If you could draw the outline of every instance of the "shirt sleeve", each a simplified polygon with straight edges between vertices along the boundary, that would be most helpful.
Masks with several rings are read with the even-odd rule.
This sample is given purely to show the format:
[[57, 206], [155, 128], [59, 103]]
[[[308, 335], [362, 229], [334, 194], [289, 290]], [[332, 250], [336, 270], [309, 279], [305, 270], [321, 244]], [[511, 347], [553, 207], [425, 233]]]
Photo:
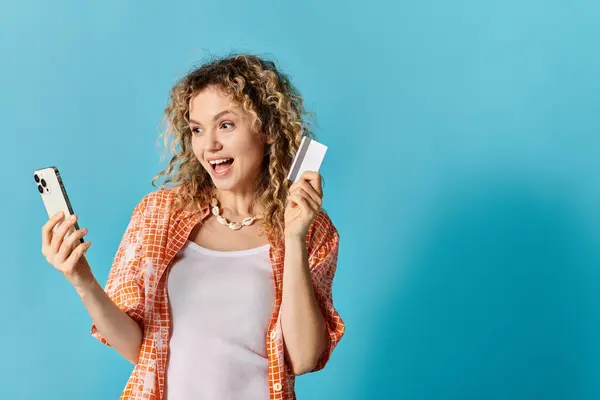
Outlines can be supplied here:
[[[143, 277], [143, 269], [140, 263], [143, 234], [144, 212], [147, 196], [135, 206], [128, 225], [115, 255], [104, 290], [115, 304], [124, 311], [143, 328], [145, 295]], [[111, 346], [98, 330], [94, 322], [91, 328], [91, 335], [106, 345]]]
[[319, 358], [311, 373], [323, 369], [329, 360], [333, 351], [343, 336], [345, 331], [345, 326], [343, 321], [333, 304], [332, 293], [332, 285], [337, 265], [339, 242], [339, 235], [335, 227], [330, 219], [324, 211], [321, 211], [314, 220], [312, 226], [312, 232], [310, 242], [312, 242], [311, 251], [309, 254], [309, 263], [312, 282], [316, 297], [326, 321], [327, 329], [329, 336], [329, 342], [327, 348]]

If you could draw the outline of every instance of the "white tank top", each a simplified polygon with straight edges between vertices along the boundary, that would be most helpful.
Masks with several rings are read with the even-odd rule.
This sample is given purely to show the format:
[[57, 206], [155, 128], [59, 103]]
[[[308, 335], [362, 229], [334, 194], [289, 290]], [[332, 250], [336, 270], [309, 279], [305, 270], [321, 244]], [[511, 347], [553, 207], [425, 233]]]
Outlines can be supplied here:
[[167, 399], [172, 400], [234, 399], [265, 400], [269, 399], [268, 378], [268, 362], [266, 348], [266, 336], [274, 302], [273, 274], [269, 256], [269, 245], [241, 251], [216, 251], [204, 248], [191, 241], [187, 241], [175, 258], [167, 281], [172, 320], [172, 333], [167, 374]]

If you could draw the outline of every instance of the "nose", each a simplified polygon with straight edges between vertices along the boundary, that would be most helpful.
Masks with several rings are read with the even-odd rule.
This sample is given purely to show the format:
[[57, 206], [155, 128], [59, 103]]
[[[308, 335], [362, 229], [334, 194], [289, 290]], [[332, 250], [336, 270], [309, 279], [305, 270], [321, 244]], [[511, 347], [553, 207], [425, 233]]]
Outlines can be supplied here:
[[204, 148], [206, 152], [212, 152], [219, 151], [222, 147], [221, 143], [218, 140], [218, 138], [215, 130], [208, 130], [205, 135], [205, 143]]

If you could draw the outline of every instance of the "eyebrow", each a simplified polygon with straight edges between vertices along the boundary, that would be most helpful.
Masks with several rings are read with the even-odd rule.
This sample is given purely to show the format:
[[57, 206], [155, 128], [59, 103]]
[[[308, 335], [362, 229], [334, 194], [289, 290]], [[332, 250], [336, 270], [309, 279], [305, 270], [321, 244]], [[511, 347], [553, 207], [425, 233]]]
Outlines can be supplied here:
[[[231, 110], [224, 110], [218, 113], [213, 117], [213, 121], [217, 120], [217, 119], [226, 114], [231, 113], [236, 115], [238, 114]], [[189, 122], [192, 123], [199, 125], [203, 125], [201, 123], [196, 121], [192, 119], [190, 119]]]

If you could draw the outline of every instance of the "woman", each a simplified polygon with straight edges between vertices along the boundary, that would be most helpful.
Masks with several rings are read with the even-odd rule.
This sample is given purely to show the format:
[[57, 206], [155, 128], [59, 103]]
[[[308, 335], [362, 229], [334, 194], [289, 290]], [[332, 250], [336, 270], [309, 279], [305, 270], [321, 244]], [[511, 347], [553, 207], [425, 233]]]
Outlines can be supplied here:
[[[154, 177], [168, 176], [161, 188], [145, 196], [135, 208], [112, 265], [105, 290], [97, 283], [83, 254], [91, 244], [78, 242], [87, 233], [84, 228], [65, 238], [65, 234], [77, 219], [67, 220], [53, 233], [54, 227], [64, 219], [60, 214], [50, 219], [42, 228], [43, 252], [49, 262], [62, 272], [79, 294], [93, 321], [92, 335], [136, 365], [120, 399], [294, 399], [294, 376], [322, 369], [344, 333], [344, 325], [332, 302], [331, 286], [337, 263], [339, 235], [322, 207], [322, 182], [318, 172], [306, 171], [298, 182], [290, 184], [286, 177], [303, 135], [310, 135], [305, 123], [302, 98], [286, 76], [272, 62], [250, 55], [237, 55], [209, 62], [189, 74], [174, 86], [165, 113], [167, 124], [165, 143], [172, 139], [173, 157], [167, 169]], [[169, 181], [177, 185], [165, 188]]]

